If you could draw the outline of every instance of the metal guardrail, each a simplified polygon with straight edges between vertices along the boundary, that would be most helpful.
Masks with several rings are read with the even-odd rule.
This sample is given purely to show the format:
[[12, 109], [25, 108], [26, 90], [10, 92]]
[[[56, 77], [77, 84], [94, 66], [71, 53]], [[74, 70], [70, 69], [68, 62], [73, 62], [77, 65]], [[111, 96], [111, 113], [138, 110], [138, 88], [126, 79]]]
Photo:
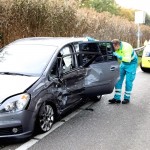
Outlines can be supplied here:
[[135, 48], [133, 49], [137, 52], [138, 51], [142, 51], [145, 47], [146, 46], [141, 46], [143, 47]]
[[142, 51], [144, 50], [145, 46], [141, 46], [143, 47], [135, 48], [134, 49], [136, 53], [137, 53], [138, 57], [142, 57]]

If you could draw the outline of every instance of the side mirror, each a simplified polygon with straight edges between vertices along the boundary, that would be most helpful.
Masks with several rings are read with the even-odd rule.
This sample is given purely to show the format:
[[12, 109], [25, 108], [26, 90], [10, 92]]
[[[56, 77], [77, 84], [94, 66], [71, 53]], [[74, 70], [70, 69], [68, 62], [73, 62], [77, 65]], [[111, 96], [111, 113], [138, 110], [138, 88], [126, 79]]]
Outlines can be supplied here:
[[63, 82], [60, 78], [56, 77], [53, 78], [49, 76], [48, 78], [50, 82], [51, 81], [53, 83], [59, 84]]

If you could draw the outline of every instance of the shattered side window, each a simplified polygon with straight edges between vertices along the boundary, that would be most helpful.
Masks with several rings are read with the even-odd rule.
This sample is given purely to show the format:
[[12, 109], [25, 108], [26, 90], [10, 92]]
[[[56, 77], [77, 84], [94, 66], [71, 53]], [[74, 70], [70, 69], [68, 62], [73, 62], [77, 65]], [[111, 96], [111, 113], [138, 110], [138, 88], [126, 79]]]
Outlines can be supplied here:
[[75, 44], [74, 45], [76, 52], [79, 52], [79, 44], [77, 43]]
[[[71, 59], [72, 59], [71, 55], [64, 57], [63, 60], [65, 64], [66, 67], [69, 67], [71, 64]], [[62, 54], [62, 56], [66, 55], [71, 54], [70, 47], [66, 47], [62, 49], [60, 53]]]
[[[94, 60], [92, 63], [92, 64], [102, 62], [103, 61], [103, 57], [99, 55], [92, 54], [88, 54], [84, 53], [86, 54], [81, 54], [82, 58], [82, 65], [84, 65], [91, 61], [93, 58]], [[79, 48], [80, 50], [80, 52], [99, 52], [99, 50], [98, 43], [84, 43], [80, 44]]]
[[[67, 46], [63, 48], [60, 52], [60, 53], [62, 56], [62, 65], [63, 73], [69, 72], [69, 71], [75, 67], [74, 62], [73, 56], [70, 54], [72, 54], [72, 50], [70, 46]], [[68, 56], [65, 56], [66, 55]]]
[[115, 57], [113, 55], [113, 49], [111, 43], [106, 43], [107, 47], [107, 58], [108, 62], [110, 60], [115, 60]]
[[100, 42], [99, 45], [99, 47], [104, 59], [104, 61], [110, 61], [115, 60], [115, 57], [113, 55], [113, 49], [111, 43], [107, 42]]

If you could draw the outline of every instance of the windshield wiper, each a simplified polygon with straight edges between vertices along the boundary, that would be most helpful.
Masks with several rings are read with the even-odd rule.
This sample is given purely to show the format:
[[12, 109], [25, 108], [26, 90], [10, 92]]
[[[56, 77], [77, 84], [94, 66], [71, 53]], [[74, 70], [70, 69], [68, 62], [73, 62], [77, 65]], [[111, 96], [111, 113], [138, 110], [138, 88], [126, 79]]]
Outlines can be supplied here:
[[0, 74], [5, 75], [13, 75], [26, 76], [32, 76], [30, 75], [29, 75], [21, 73], [17, 73], [13, 72], [15, 73], [11, 72], [0, 72]]

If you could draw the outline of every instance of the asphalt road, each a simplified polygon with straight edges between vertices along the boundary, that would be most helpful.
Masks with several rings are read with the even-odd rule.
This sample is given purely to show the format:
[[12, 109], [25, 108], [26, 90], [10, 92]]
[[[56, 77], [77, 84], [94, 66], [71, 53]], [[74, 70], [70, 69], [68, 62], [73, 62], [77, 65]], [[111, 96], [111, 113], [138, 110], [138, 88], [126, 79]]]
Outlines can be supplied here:
[[[108, 99], [112, 98], [113, 94], [105, 95], [100, 102], [95, 103], [90, 106], [88, 110], [83, 109], [83, 110], [71, 119], [62, 125], [44, 138], [31, 147], [30, 150], [91, 150], [150, 150], [150, 89], [150, 73], [145, 73], [140, 70], [137, 74], [134, 84], [131, 103], [127, 105], [117, 104], [108, 104]], [[5, 145], [5, 147], [0, 149], [5, 150], [12, 150], [16, 148], [22, 144], [9, 145], [9, 146]]]

